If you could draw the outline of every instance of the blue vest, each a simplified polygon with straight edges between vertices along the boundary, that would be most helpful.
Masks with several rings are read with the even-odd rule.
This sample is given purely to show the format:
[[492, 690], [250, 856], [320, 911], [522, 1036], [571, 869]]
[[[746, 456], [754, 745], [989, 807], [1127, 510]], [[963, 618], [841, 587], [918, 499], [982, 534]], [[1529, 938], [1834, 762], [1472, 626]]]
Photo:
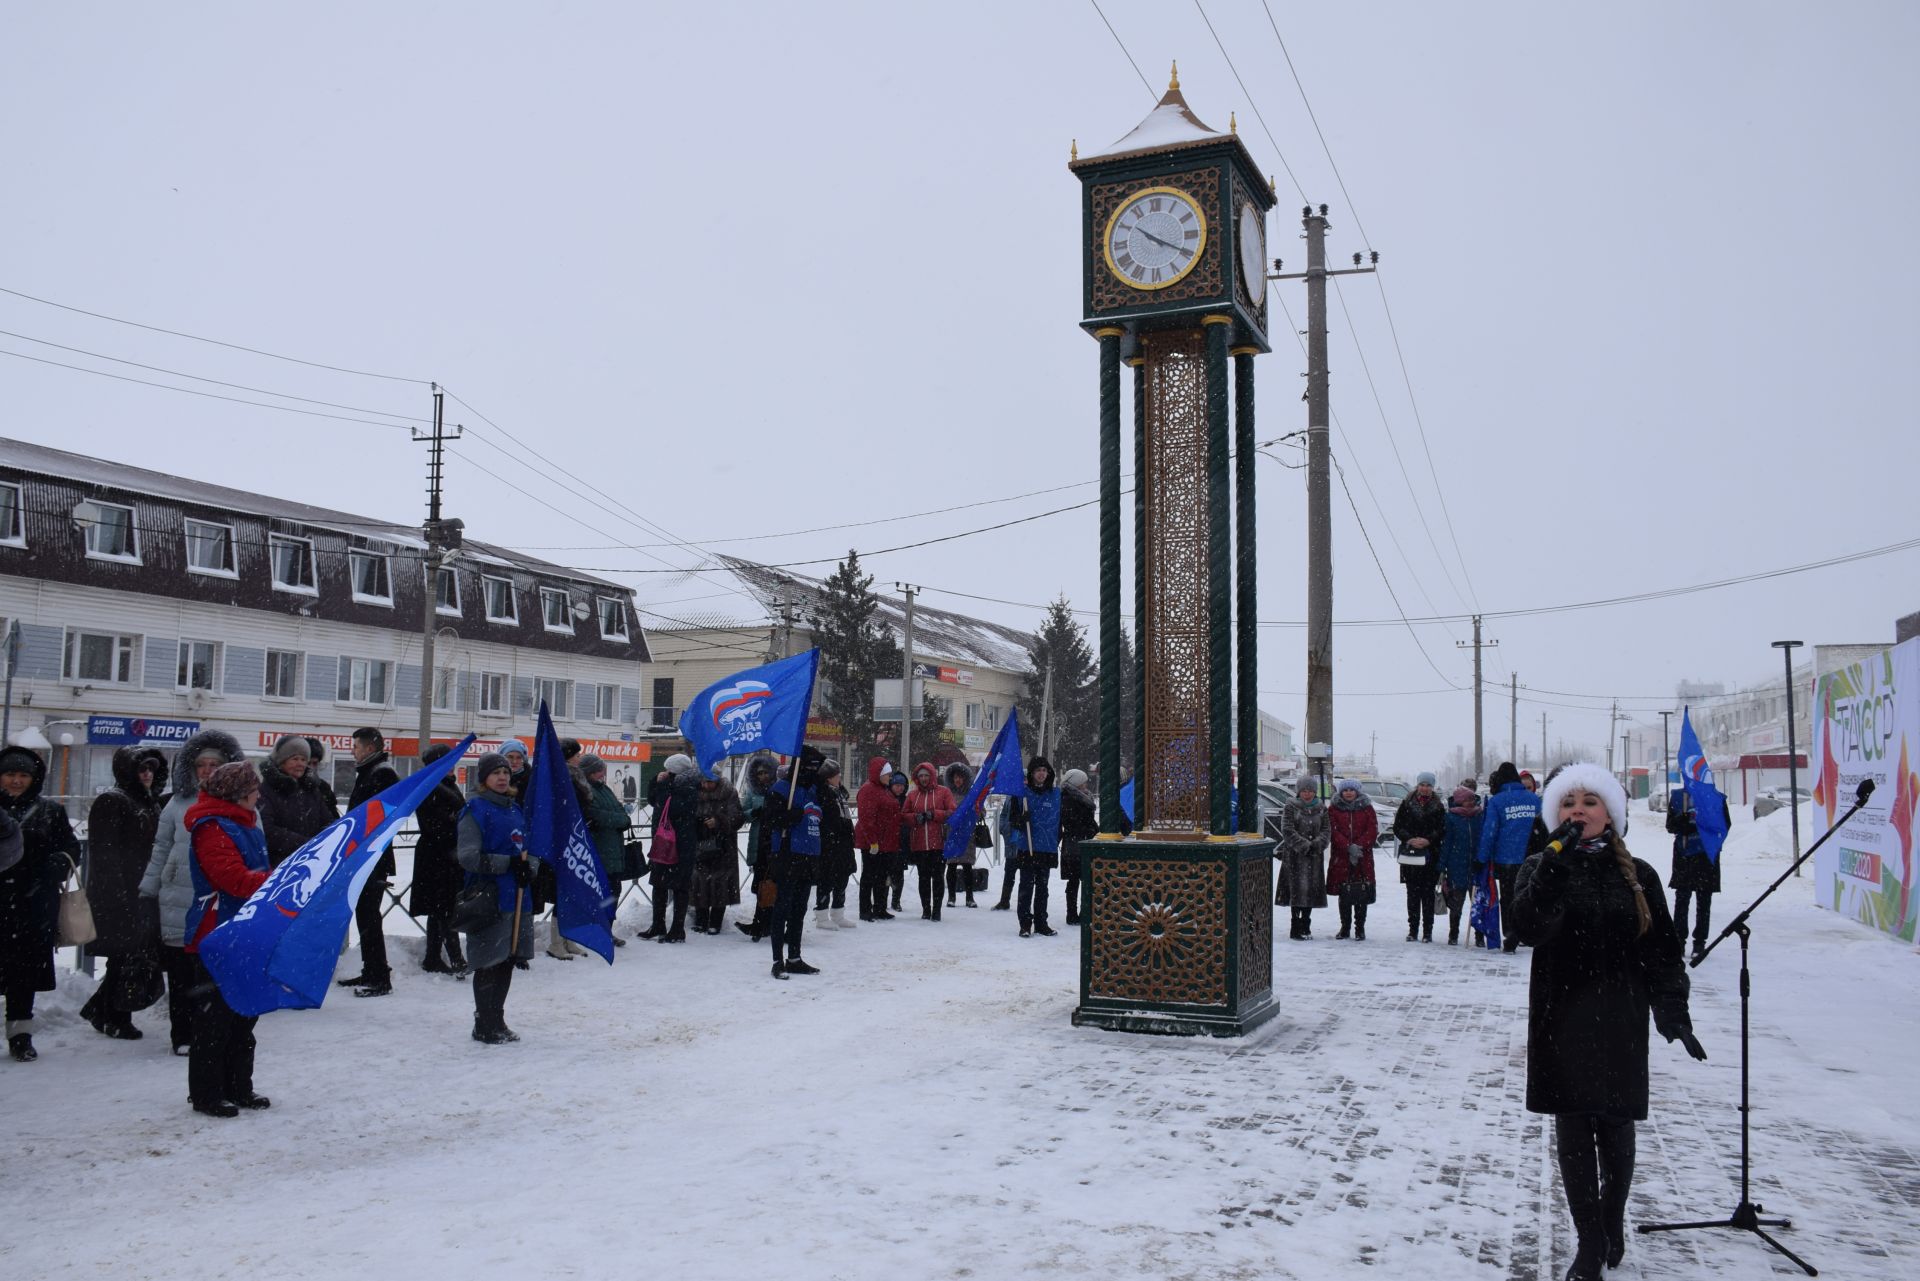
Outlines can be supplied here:
[[[505, 806], [477, 797], [468, 802], [461, 817], [473, 817], [481, 832], [481, 852], [488, 855], [514, 857], [526, 851], [526, 818], [518, 803], [509, 801]], [[515, 905], [516, 883], [512, 875], [468, 872], [462, 886], [471, 885], [484, 879], [492, 881], [498, 886], [498, 902], [503, 911], [512, 912]]]
[[[1057, 787], [1050, 787], [1042, 792], [1030, 792], [1024, 800], [1027, 813], [1024, 823], [1008, 823], [1007, 842], [1010, 848], [1018, 851], [1045, 854], [1058, 853], [1061, 804], [1061, 790]], [[1028, 849], [1027, 842], [1030, 831], [1033, 848]]]
[[1478, 852], [1478, 862], [1504, 865], [1517, 865], [1524, 862], [1534, 822], [1540, 815], [1540, 797], [1516, 782], [1505, 785], [1486, 803]]
[[[230, 919], [246, 901], [216, 889], [206, 877], [197, 858], [189, 856], [194, 896], [187, 913], [185, 937], [190, 943], [196, 939], [207, 911], [215, 912], [216, 927]], [[239, 852], [248, 868], [262, 872], [270, 870], [265, 834], [258, 825], [244, 827], [228, 818], [206, 817], [194, 824], [195, 833], [208, 823], [217, 823]]]
[[[817, 857], [822, 851], [821, 836], [822, 809], [811, 786], [802, 786], [794, 793], [795, 803], [800, 809], [802, 817], [776, 834], [775, 851]], [[785, 799], [788, 794], [789, 780], [782, 779], [774, 785], [773, 793]]]

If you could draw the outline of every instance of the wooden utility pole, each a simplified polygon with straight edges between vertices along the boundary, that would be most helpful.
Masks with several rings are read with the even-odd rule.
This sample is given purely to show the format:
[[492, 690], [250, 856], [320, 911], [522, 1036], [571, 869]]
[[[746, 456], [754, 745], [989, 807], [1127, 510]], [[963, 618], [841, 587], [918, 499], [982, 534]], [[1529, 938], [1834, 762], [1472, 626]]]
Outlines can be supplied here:
[[[1302, 207], [1302, 219], [1307, 245], [1307, 271], [1281, 275], [1282, 260], [1275, 259], [1273, 280], [1303, 279], [1307, 282], [1307, 422], [1308, 601], [1306, 742], [1333, 744], [1333, 651], [1332, 628], [1333, 586], [1330, 486], [1330, 402], [1328, 384], [1327, 279], [1332, 276], [1371, 273], [1376, 267], [1361, 265], [1361, 254], [1354, 254], [1352, 269], [1327, 269], [1324, 238], [1328, 228], [1327, 205]], [[1377, 265], [1378, 253], [1373, 253], [1369, 262]]]
[[1473, 633], [1473, 642], [1456, 642], [1456, 649], [1473, 649], [1474, 725], [1474, 763], [1476, 776], [1485, 776], [1483, 723], [1483, 666], [1482, 649], [1499, 645], [1497, 640], [1484, 640], [1482, 634], [1482, 617], [1477, 614], [1472, 617]]
[[899, 746], [901, 771], [912, 777], [911, 725], [912, 721], [914, 668], [913, 645], [914, 602], [919, 588], [912, 584], [897, 582], [894, 587], [902, 593], [905, 602], [902, 640], [903, 668]]
[[424, 572], [422, 619], [421, 684], [416, 758], [431, 745], [433, 706], [438, 684], [435, 650], [437, 624], [437, 586], [442, 550], [457, 550], [461, 540], [461, 523], [442, 521], [442, 485], [445, 441], [459, 438], [463, 430], [457, 424], [449, 432], [444, 423], [444, 391], [432, 383], [433, 425], [429, 433], [414, 427], [411, 438], [429, 444], [428, 491], [428, 515], [422, 529], [426, 547], [422, 553]]

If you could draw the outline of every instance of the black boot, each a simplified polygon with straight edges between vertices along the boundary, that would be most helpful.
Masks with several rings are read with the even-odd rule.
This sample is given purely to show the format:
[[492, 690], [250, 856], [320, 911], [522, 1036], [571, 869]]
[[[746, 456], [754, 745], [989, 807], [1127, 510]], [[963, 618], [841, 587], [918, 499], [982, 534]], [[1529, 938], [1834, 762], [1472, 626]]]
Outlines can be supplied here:
[[666, 933], [666, 897], [668, 890], [664, 887], [656, 887], [652, 905], [653, 909], [652, 921], [648, 929], [636, 935], [637, 938], [649, 940], [662, 938]]
[[8, 1037], [9, 1053], [14, 1060], [21, 1062], [30, 1062], [36, 1060], [38, 1056], [29, 1033], [16, 1033]]
[[1559, 1168], [1576, 1234], [1575, 1253], [1565, 1281], [1600, 1281], [1606, 1245], [1600, 1187], [1594, 1117], [1582, 1114], [1556, 1115], [1555, 1128]]
[[1636, 1141], [1635, 1128], [1633, 1121], [1608, 1119], [1596, 1123], [1596, 1135], [1600, 1174], [1602, 1224], [1605, 1236], [1605, 1261], [1608, 1268], [1618, 1267], [1624, 1256], [1626, 1243], [1624, 1216], [1634, 1169]]
[[796, 955], [786, 961], [784, 968], [786, 974], [812, 975], [820, 973], [817, 967], [812, 966]]

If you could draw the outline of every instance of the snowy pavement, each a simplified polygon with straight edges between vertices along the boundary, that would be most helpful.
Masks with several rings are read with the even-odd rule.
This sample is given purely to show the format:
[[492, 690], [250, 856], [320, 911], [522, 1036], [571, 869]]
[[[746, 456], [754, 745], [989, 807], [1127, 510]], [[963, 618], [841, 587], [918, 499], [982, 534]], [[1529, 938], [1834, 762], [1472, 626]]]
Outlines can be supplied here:
[[[1546, 1124], [1523, 1110], [1527, 952], [1512, 957], [1405, 941], [1398, 886], [1389, 886], [1364, 944], [1332, 941], [1333, 912], [1320, 913], [1315, 941], [1276, 945], [1281, 1016], [1249, 1041], [1177, 1040], [1073, 1029], [1078, 956], [1072, 935], [1020, 941], [1010, 914], [954, 908], [938, 926], [905, 917], [808, 940], [820, 977], [772, 982], [767, 950], [737, 936], [623, 948], [615, 966], [539, 958], [515, 981], [507, 1016], [524, 1041], [499, 1049], [472, 1043], [467, 985], [414, 972], [419, 940], [405, 940], [396, 994], [262, 1019], [257, 1083], [274, 1108], [226, 1122], [191, 1114], [158, 1009], [138, 1016], [149, 1037], [132, 1045], [99, 1038], [74, 1015], [91, 982], [76, 976], [44, 1001], [36, 1065], [0, 1064], [7, 1144], [0, 1152], [0, 1268], [21, 1277], [585, 1277], [1009, 1278], [1017, 1275], [1168, 1278], [1559, 1277], [1571, 1250]], [[1832, 1277], [1908, 1279], [1920, 1258], [1920, 1039], [1914, 950], [1816, 909], [1805, 877], [1776, 894], [1754, 923], [1755, 1198], [1797, 1225], [1782, 1238]], [[1737, 949], [1726, 945], [1695, 973], [1694, 1018], [1710, 1063], [1654, 1039], [1652, 1119], [1642, 1127], [1631, 1220], [1718, 1218], [1737, 1200]], [[1755, 1239], [1727, 1231], [1633, 1238], [1620, 1278], [1798, 1275]], [[1719, 921], [1783, 869], [1787, 814], [1736, 824]], [[1668, 860], [1658, 816], [1636, 811], [1632, 845], [1664, 873]]]

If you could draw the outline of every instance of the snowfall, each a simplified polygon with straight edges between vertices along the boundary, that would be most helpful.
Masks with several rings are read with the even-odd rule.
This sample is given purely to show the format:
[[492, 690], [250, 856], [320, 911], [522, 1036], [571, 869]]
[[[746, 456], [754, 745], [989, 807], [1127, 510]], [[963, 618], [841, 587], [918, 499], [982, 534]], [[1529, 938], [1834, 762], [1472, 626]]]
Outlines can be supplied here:
[[[771, 980], [768, 950], [734, 933], [562, 963], [541, 954], [514, 982], [507, 1013], [522, 1042], [501, 1048], [473, 1043], [468, 984], [417, 972], [422, 941], [398, 912], [388, 918], [400, 972], [393, 995], [261, 1019], [256, 1081], [273, 1108], [221, 1121], [187, 1109], [184, 1060], [169, 1056], [163, 1006], [138, 1015], [144, 1041], [106, 1040], [76, 1017], [92, 985], [63, 952], [61, 989], [42, 997], [37, 1064], [0, 1063], [0, 1275], [27, 1278], [373, 1277], [1196, 1278], [1560, 1277], [1572, 1248], [1547, 1125], [1523, 1108], [1528, 956], [1405, 942], [1398, 886], [1384, 886], [1367, 942], [1335, 941], [1333, 912], [1319, 913], [1313, 941], [1276, 943], [1277, 1019], [1246, 1040], [1154, 1037], [1073, 1028], [1079, 961], [1073, 932], [1022, 941], [1010, 913], [953, 908], [938, 925], [919, 920], [910, 884], [902, 918], [806, 936], [819, 977]], [[1794, 1225], [1779, 1236], [1830, 1277], [1908, 1279], [1920, 1272], [1920, 1037], [1914, 949], [1815, 907], [1811, 865], [1755, 914], [1753, 936], [1754, 1198]], [[1652, 1114], [1642, 1128], [1629, 1222], [1723, 1218], [1738, 1201], [1738, 949], [1730, 941], [1693, 972], [1693, 1021], [1712, 1058], [1704, 1064], [1654, 1038]], [[1798, 1275], [1748, 1233], [1707, 1231], [1632, 1237], [1620, 1278]], [[1737, 812], [1715, 929], [1787, 867], [1788, 813], [1754, 822]], [[1670, 859], [1659, 816], [1636, 808], [1629, 843], [1664, 874]], [[638, 897], [623, 908], [622, 933], [641, 927]]]

